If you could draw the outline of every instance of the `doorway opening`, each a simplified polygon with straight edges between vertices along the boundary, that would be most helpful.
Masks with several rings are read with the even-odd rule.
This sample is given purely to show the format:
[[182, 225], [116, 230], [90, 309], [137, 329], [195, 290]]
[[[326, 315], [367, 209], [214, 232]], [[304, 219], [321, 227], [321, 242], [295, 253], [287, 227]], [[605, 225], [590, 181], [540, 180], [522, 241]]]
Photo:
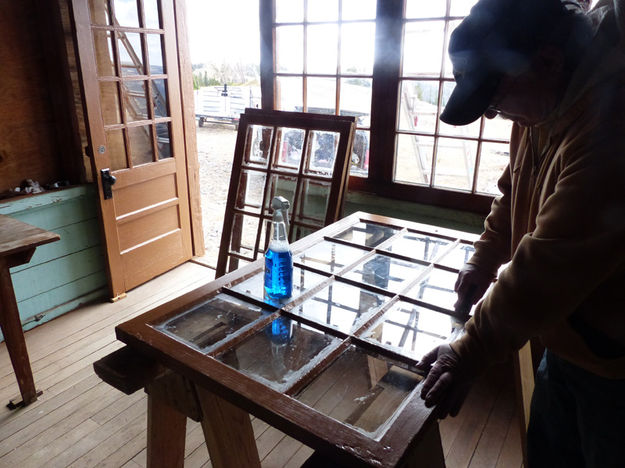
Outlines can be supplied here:
[[260, 107], [260, 55], [259, 0], [231, 0], [227, 2], [207, 2], [203, 0], [187, 0], [188, 35], [193, 74], [196, 128], [203, 230], [206, 255], [195, 260], [212, 268], [216, 268], [237, 132], [239, 116], [247, 107]]

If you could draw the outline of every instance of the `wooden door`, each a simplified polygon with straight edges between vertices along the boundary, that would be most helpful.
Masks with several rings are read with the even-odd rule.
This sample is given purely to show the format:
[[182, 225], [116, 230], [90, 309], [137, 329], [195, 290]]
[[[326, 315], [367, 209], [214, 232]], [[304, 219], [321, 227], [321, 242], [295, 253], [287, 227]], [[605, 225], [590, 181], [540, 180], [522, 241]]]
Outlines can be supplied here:
[[[116, 298], [133, 288], [191, 258], [192, 253], [189, 206], [182, 122], [181, 100], [173, 0], [72, 0], [88, 135], [92, 156], [92, 167], [99, 191], [100, 211], [104, 231], [111, 297]], [[116, 179], [113, 185], [107, 184], [108, 174]]]

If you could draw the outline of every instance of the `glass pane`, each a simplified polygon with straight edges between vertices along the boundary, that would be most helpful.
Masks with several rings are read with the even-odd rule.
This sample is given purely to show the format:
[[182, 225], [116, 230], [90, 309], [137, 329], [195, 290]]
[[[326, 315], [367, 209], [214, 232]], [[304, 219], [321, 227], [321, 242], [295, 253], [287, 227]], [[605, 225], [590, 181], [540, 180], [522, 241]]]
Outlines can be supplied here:
[[305, 174], [325, 175], [331, 177], [332, 175], [336, 158], [340, 134], [335, 132], [319, 131], [314, 130], [310, 132], [310, 140], [311, 140], [309, 157], [305, 169]]
[[428, 275], [406, 293], [406, 296], [452, 311], [454, 310], [454, 305], [458, 298], [454, 288], [458, 275], [457, 273], [451, 272], [437, 268], [434, 268]]
[[437, 263], [443, 265], [460, 270], [463, 266], [471, 257], [475, 251], [474, 247], [472, 245], [460, 243], [455, 247], [441, 259], [437, 261]]
[[103, 120], [105, 125], [120, 124], [121, 120], [117, 82], [110, 82], [100, 81], [100, 101]]
[[188, 345], [201, 351], [206, 352], [215, 345], [236, 332], [247, 328], [264, 314], [270, 313], [269, 309], [265, 310], [257, 306], [223, 294], [219, 294], [211, 299], [180, 314], [155, 327], [157, 329], [179, 340]]
[[384, 250], [415, 259], [430, 262], [441, 256], [448, 248], [453, 241], [446, 239], [413, 232], [406, 232], [396, 239], [388, 246]]
[[162, 35], [158, 34], [147, 34], [147, 38], [148, 52], [150, 67], [150, 74], [156, 75], [166, 73], [164, 66], [164, 61], [162, 45]]
[[275, 28], [276, 40], [276, 68], [277, 72], [295, 73], [303, 73], [303, 26], [280, 26]]
[[499, 196], [500, 192], [497, 186], [498, 181], [509, 162], [509, 144], [505, 143], [490, 143], [482, 142], [481, 154], [478, 172], [476, 192], [486, 193]]
[[459, 326], [456, 321], [446, 314], [436, 312], [423, 307], [400, 301], [385, 312], [381, 319], [364, 334], [363, 338], [416, 360], [420, 360], [424, 355], [436, 347], [448, 341], [451, 335], [458, 330]]
[[340, 84], [340, 110], [339, 114], [345, 116], [353, 116], [357, 117], [357, 126], [368, 128], [370, 125], [371, 101], [372, 91], [372, 80], [363, 78], [342, 78]]
[[245, 340], [234, 348], [227, 351], [217, 356], [218, 360], [278, 391], [284, 391], [313, 368], [334, 348], [340, 344], [341, 340], [302, 324], [286, 317], [278, 317], [266, 327]]
[[299, 77], [278, 77], [275, 78], [276, 88], [276, 94], [277, 110], [292, 111], [303, 112], [303, 80]]
[[276, 22], [303, 22], [304, 13], [304, 4], [303, 0], [275, 0], [275, 8]]
[[274, 167], [285, 167], [292, 170], [298, 171], [300, 165], [305, 134], [304, 129], [292, 128], [278, 128], [277, 153], [274, 162]]
[[440, 76], [443, 57], [444, 21], [421, 21], [406, 23], [404, 33], [403, 72], [403, 76], [432, 76], [436, 77]]
[[422, 379], [419, 375], [399, 367], [391, 362], [369, 354], [358, 348], [351, 346], [294, 398], [334, 419], [352, 426], [372, 438], [376, 438], [386, 430], [389, 421]]
[[93, 31], [94, 37], [94, 45], [96, 52], [97, 74], [102, 77], [109, 76], [116, 76], [115, 65], [113, 51], [111, 31], [95, 30]]
[[470, 10], [477, 2], [477, 0], [452, 0], [451, 4], [450, 15], [455, 16], [465, 16], [469, 14]]
[[[266, 295], [264, 287], [264, 270], [257, 274], [231, 287], [232, 290], [263, 301], [266, 303], [278, 306], [281, 305], [278, 300], [270, 298]], [[294, 300], [308, 290], [320, 284], [327, 279], [325, 276], [294, 266], [293, 273], [293, 286], [292, 295], [287, 301], [283, 301], [284, 304]]]
[[338, 26], [335, 24], [323, 24], [321, 25], [310, 25], [307, 29], [307, 59], [306, 66], [307, 73], [337, 74], [338, 32]]
[[[472, 138], [477, 138], [480, 130], [480, 119], [478, 118], [477, 120], [467, 125], [456, 126], [447, 124], [441, 121], [439, 123], [439, 134]], [[444, 108], [456, 84], [448, 81], [443, 84], [443, 103], [442, 107]]]
[[144, 69], [144, 63], [140, 35], [139, 33], [130, 33], [118, 32], [118, 49], [122, 71], [122, 76], [133, 76], [145, 74]]
[[297, 179], [293, 177], [272, 174], [267, 188], [268, 192], [266, 197], [265, 216], [270, 217], [274, 211], [270, 209], [271, 200], [277, 196], [284, 196], [290, 203], [293, 207], [294, 197], [297, 184]]
[[330, 181], [326, 182], [303, 179], [300, 186], [299, 193], [299, 207], [294, 213], [294, 223], [299, 222], [310, 225], [314, 225], [320, 228], [324, 226], [328, 204], [328, 200], [331, 188]]
[[490, 119], [486, 118], [484, 119], [483, 138], [488, 139], [496, 139], [505, 141], [509, 141], [511, 133], [513, 121], [504, 119], [498, 115], [494, 118]]
[[106, 131], [107, 151], [109, 159], [110, 167], [112, 171], [123, 169], [128, 167], [125, 143], [122, 130], [112, 130]]
[[370, 132], [368, 131], [357, 130], [355, 133], [352, 149], [350, 172], [350, 175], [353, 175], [362, 177], [366, 177], [368, 173], [368, 168], [370, 144]]
[[294, 257], [294, 262], [301, 264], [330, 273], [336, 273], [348, 266], [353, 264], [366, 254], [367, 251], [357, 248], [324, 240], [311, 247]]
[[399, 119], [399, 130], [423, 132], [427, 133], [434, 134], [436, 129], [438, 97], [439, 85], [437, 81], [422, 81], [402, 80], [401, 85]]
[[336, 107], [336, 78], [319, 78], [307, 77], [307, 112], [329, 114], [334, 114]]
[[326, 287], [290, 311], [317, 322], [331, 326], [347, 334], [357, 329], [362, 323], [366, 322], [381, 305], [390, 298], [383, 295], [367, 291], [357, 287], [335, 280]]
[[342, 276], [349, 279], [381, 288], [394, 293], [398, 293], [403, 289], [423, 271], [426, 267], [419, 263], [400, 260], [380, 254], [375, 254]]
[[439, 138], [437, 153], [436, 170], [434, 181], [434, 186], [453, 188], [465, 190], [470, 190], [472, 186], [477, 148], [477, 142], [473, 141], [444, 138]]
[[144, 126], [129, 127], [128, 130], [130, 142], [130, 150], [133, 166], [137, 166], [142, 164], [149, 163], [154, 161], [153, 155], [152, 138], [152, 125], [142, 125]]
[[172, 153], [170, 137], [170, 123], [156, 123], [157, 141], [158, 159], [160, 160], [172, 157]]
[[168, 106], [167, 91], [166, 85], [168, 80], [162, 79], [158, 79], [156, 80], [152, 80], [152, 95], [154, 111], [154, 118], [165, 117], [169, 116]]
[[158, 4], [158, 0], [143, 0], [145, 20], [145, 27], [152, 29], [157, 29], [161, 28], [160, 18]]
[[238, 213], [234, 213], [230, 246], [230, 251], [239, 253], [251, 259], [255, 259], [254, 256], [256, 240], [259, 227], [259, 218]]
[[339, 239], [351, 242], [360, 245], [371, 247], [375, 247], [391, 237], [399, 231], [399, 229], [387, 226], [364, 222], [360, 222], [353, 226], [333, 237]]
[[339, 7], [338, 9], [339, 4], [338, 0], [316, 0], [307, 2], [308, 6], [307, 17], [307, 21], [337, 21], [338, 19]]
[[119, 26], [126, 27], [139, 27], [139, 18], [137, 0], [113, 0], [113, 5], [115, 14], [115, 18]]
[[121, 83], [122, 91], [124, 94], [124, 104], [126, 122], [130, 122], [148, 119], [147, 92], [146, 85], [148, 81], [136, 81], [125, 81]]
[[376, 15], [376, 0], [342, 0], [342, 20], [358, 20], [375, 19]]
[[107, 0], [89, 0], [90, 9], [91, 15], [91, 20], [92, 24], [97, 25], [110, 25], [109, 13]]
[[429, 185], [431, 173], [434, 142], [434, 138], [419, 135], [397, 134], [397, 142], [395, 172], [395, 181]]
[[375, 23], [370, 22], [364, 23], [350, 23], [341, 25], [341, 60], [340, 62], [342, 74], [358, 74], [371, 75], [373, 70], [374, 49], [375, 35]]
[[445, 16], [446, 10], [446, 1], [442, 0], [432, 0], [428, 1], [418, 0], [406, 0], [406, 6], [405, 17], [409, 19], [416, 18], [424, 18], [441, 17]]
[[268, 165], [271, 149], [271, 142], [274, 128], [257, 125], [250, 125], [247, 130], [245, 155], [244, 164], [255, 165], [259, 165], [265, 167]]
[[266, 177], [266, 173], [243, 169], [240, 176], [238, 190], [237, 189], [238, 196], [235, 203], [235, 208], [255, 213], [260, 213], [263, 201], [262, 198], [264, 193]]

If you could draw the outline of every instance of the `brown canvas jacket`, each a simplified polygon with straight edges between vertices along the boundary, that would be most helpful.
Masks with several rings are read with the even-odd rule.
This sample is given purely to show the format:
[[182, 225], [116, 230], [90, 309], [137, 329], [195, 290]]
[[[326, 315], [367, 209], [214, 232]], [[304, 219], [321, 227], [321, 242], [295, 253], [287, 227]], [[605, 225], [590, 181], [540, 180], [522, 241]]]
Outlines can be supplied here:
[[589, 54], [575, 73], [560, 105], [546, 122], [532, 127], [513, 126], [510, 148], [510, 162], [499, 182], [502, 195], [494, 201], [471, 263], [494, 274], [503, 263], [510, 261], [489, 293], [477, 307], [474, 317], [467, 323], [465, 335], [451, 346], [477, 368], [485, 363], [501, 361], [533, 337], [539, 337], [548, 349], [579, 366], [599, 375], [612, 378], [625, 378], [625, 58], [611, 2], [602, 2], [592, 13], [597, 32]]

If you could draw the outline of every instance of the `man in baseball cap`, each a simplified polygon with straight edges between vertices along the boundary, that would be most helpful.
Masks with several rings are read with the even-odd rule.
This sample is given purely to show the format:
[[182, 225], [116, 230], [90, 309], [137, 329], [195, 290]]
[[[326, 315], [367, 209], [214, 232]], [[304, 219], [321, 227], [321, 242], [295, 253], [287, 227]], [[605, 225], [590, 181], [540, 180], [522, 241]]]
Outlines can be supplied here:
[[[437, 348], [423, 358], [419, 366], [429, 371], [421, 392], [427, 406], [435, 406], [440, 418], [457, 414], [474, 378], [492, 363], [506, 361], [530, 340], [540, 340], [546, 349], [537, 372], [528, 433], [529, 467], [579, 466], [600, 467], [623, 466], [621, 445], [625, 438], [625, 53], [625, 0], [602, 0], [589, 12], [573, 1], [547, 0], [480, 0], [451, 35], [449, 48], [456, 84], [440, 119], [452, 125], [466, 125], [481, 117], [501, 116], [513, 121], [509, 164], [499, 180], [500, 196], [494, 200], [481, 237], [475, 244], [475, 254], [459, 274], [456, 289], [459, 303], [478, 303], [475, 313], [466, 323], [464, 335], [455, 342]], [[491, 282], [496, 281], [487, 295], [482, 298]], [[506, 265], [495, 281], [499, 268]]]

